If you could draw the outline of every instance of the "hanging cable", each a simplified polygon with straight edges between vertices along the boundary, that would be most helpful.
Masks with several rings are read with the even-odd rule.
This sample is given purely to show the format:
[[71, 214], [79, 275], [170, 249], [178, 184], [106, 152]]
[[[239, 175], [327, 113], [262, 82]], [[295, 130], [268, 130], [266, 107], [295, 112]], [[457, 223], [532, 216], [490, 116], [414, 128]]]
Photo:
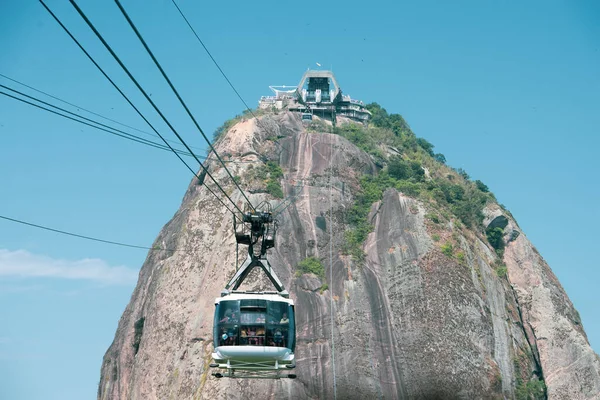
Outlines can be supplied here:
[[[54, 114], [74, 121], [83, 124], [119, 137], [162, 150], [170, 152], [169, 148], [163, 144], [158, 143], [104, 124], [76, 113], [74, 113], [62, 108], [43, 101], [37, 98], [24, 93], [1, 84], [0, 87], [1, 87], [28, 98], [74, 116], [91, 122], [91, 123], [106, 127], [107, 129], [76, 119], [42, 106], [17, 97], [1, 91], [0, 94]], [[191, 157], [192, 155], [186, 151], [178, 149], [175, 149], [176, 152], [185, 156]], [[225, 162], [238, 163], [253, 163], [250, 161], [227, 161]], [[206, 160], [214, 160], [204, 156], [197, 156]]]
[[[183, 12], [174, 0], [171, 0], [190, 29], [199, 42], [206, 52], [229, 85], [244, 105], [246, 109], [255, 119], [260, 126], [267, 132], [269, 132], [262, 123], [260, 119], [257, 117], [230, 80], [222, 69], [218, 63], [194, 29], [191, 24], [186, 17]], [[283, 146], [279, 143], [277, 141], [273, 141], [273, 143], [280, 147], [283, 151]]]
[[0, 91], [0, 94], [41, 109], [83, 124], [124, 138], [130, 140], [156, 148], [163, 149], [160, 145], [152, 142], [148, 143], [142, 141], [137, 139], [138, 138], [133, 138], [114, 132], [108, 130], [77, 119], [60, 113], [50, 109], [17, 97], [5, 92]]
[[[248, 111], [252, 113], [252, 111], [246, 102], [234, 86], [220, 66], [210, 52], [204, 43], [198, 35], [175, 1], [171, 0], [183, 18], [190, 29], [206, 52], [229, 85], [244, 105]], [[254, 114], [252, 115], [256, 118]]]
[[[116, 54], [91, 22], [75, 2], [74, 0], [69, 0], [74, 7], [86, 23], [109, 52], [140, 91], [171, 130], [180, 140], [189, 151], [189, 146], [185, 143], [172, 125], [152, 100], [145, 90], [141, 86], [122, 62]], [[214, 183], [237, 210], [240, 214], [244, 214], [242, 211], [237, 205], [229, 196], [223, 188], [219, 184], [200, 160], [196, 158], [196, 160], [200, 165], [204, 171], [211, 179]], [[165, 139], [159, 134], [165, 143], [167, 143]]]
[[[66, 113], [90, 122], [88, 123], [66, 115], [62, 114], [50, 109], [28, 101], [9, 94], [4, 92], [0, 91], [1, 94], [22, 102], [55, 114], [72, 120], [92, 127], [129, 140], [163, 150], [170, 151], [166, 146], [160, 144], [123, 131], [88, 118], [51, 104], [1, 84], [0, 85], [1, 88], [7, 89], [22, 96], [33, 100]], [[176, 149], [177, 152], [182, 155], [191, 156], [189, 153]], [[91, 123], [97, 124], [98, 126], [92, 125]]]
[[[198, 180], [202, 182], [202, 179], [198, 175], [181, 157], [170, 145], [167, 141], [154, 127], [116, 84], [105, 72], [91, 56], [54, 13], [46, 5], [43, 0], [39, 0], [44, 7], [84, 53], [97, 68], [107, 79], [148, 125], [163, 141], [169, 148], [192, 173]], [[201, 162], [200, 165], [203, 169], [213, 180], [213, 181], [239, 211], [239, 207], [235, 204], [217, 183], [204, 165]], [[204, 183], [203, 183], [209, 192], [214, 195], [223, 206], [235, 216], [235, 213], [224, 203], [222, 199], [218, 196]], [[154, 103], [149, 98], [146, 93], [142, 91], [145, 96], [156, 109]], [[120, 64], [126, 71], [131, 78], [129, 72], [120, 62]], [[77, 4], [73, 5], [78, 9]], [[167, 121], [167, 125], [171, 126]], [[158, 113], [162, 116], [162, 113]], [[136, 83], [138, 82], [133, 79]]]
[[[284, 199], [272, 210], [273, 218], [275, 218], [281, 214], [292, 204], [293, 204], [296, 199], [300, 194], [302, 189], [305, 185], [298, 184], [294, 188], [294, 193], [290, 195]], [[284, 207], [281, 210], [280, 207]]]
[[[34, 91], [42, 94], [83, 111], [117, 124], [122, 126], [139, 132], [151, 136], [155, 137], [157, 136], [151, 133], [131, 126], [107, 117], [95, 112], [75, 104], [69, 102], [51, 94], [43, 91], [0, 73], [0, 77], [2, 77], [13, 82], [23, 86]], [[198, 150], [205, 150], [198, 147], [190, 146], [192, 148]], [[171, 143], [178, 143], [171, 140], [167, 140]]]
[[334, 400], [337, 399], [337, 386], [335, 364], [335, 351], [334, 328], [334, 311], [333, 290], [334, 286], [333, 277], [333, 205], [332, 201], [333, 193], [333, 165], [334, 153], [333, 134], [329, 134], [331, 141], [329, 171], [329, 186], [330, 191], [329, 196], [329, 207], [330, 211], [329, 232], [330, 237], [329, 244], [330, 283], [330, 298], [331, 320], [331, 335], [332, 357], [333, 384]]
[[[181, 104], [184, 108], [196, 127], [199, 131], [211, 149], [214, 154], [220, 162], [234, 184], [240, 192], [251, 208], [255, 211], [254, 207], [229, 170], [208, 138], [187, 106], [158, 61], [150, 49], [125, 10], [122, 6], [119, 0], [115, 0], [115, 2], [131, 27], [159, 70], [171, 89], [174, 93]], [[183, 139], [175, 132], [177, 136], [184, 146], [189, 150], [188, 146]], [[72, 4], [75, 1], [70, 0]]]
[[21, 220], [8, 217], [0, 215], [0, 219], [1, 219], [32, 227], [57, 233], [70, 236], [103, 243], [115, 245], [124, 247], [133, 248], [156, 251], [187, 251], [185, 250], [171, 249], [155, 247], [150, 247], [135, 245], [92, 237], [74, 233], [32, 223]]

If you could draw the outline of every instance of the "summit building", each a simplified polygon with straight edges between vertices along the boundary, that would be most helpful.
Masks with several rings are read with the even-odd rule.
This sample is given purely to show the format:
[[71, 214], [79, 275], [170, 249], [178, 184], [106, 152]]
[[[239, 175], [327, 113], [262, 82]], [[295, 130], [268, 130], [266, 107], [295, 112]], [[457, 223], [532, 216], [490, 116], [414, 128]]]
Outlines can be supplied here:
[[363, 102], [352, 98], [348, 95], [344, 95], [333, 73], [325, 70], [307, 70], [297, 86], [269, 86], [275, 96], [262, 96], [259, 102], [259, 107], [263, 109], [284, 109], [301, 113], [304, 120], [311, 120], [313, 115], [326, 119], [330, 119], [335, 122], [336, 116], [340, 115], [365, 124], [369, 119], [371, 114], [366, 108]]

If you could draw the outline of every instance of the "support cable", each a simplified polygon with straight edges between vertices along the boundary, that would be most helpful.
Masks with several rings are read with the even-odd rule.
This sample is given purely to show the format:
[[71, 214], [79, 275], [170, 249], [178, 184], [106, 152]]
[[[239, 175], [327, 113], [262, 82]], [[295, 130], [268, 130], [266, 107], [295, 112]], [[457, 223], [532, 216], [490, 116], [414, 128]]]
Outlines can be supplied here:
[[[22, 96], [56, 109], [73, 116], [91, 122], [89, 123], [73, 118], [50, 109], [28, 101], [1, 91], [0, 94], [7, 96], [22, 102], [55, 114], [98, 129], [123, 138], [152, 147], [168, 151], [170, 151], [168, 147], [126, 132], [75, 113], [69, 111], [60, 107], [51, 104], [1, 84], [0, 85], [1, 88], [7, 89]], [[190, 156], [192, 155], [179, 149], [174, 149], [180, 154]], [[99, 126], [92, 125], [91, 123], [99, 125]]]
[[[42, 94], [59, 101], [63, 103], [84, 111], [91, 114], [106, 120], [150, 136], [156, 137], [157, 136], [151, 133], [131, 126], [115, 120], [90, 110], [75, 104], [69, 102], [65, 100], [51, 94], [43, 91], [0, 73], [0, 77], [2, 77], [13, 82], [23, 86], [29, 89]], [[198, 147], [191, 146], [189, 147], [194, 148], [197, 150], [205, 150]], [[171, 140], [167, 140], [171, 143], [178, 143]]]
[[[0, 94], [28, 104], [63, 117], [80, 123], [109, 133], [118, 136], [143, 144], [160, 149], [166, 150], [168, 151], [169, 149], [157, 143], [151, 142], [147, 143], [140, 141], [135, 138], [131, 138], [108, 130], [77, 119], [60, 113], [50, 109], [17, 97], [7, 93], [0, 91]], [[207, 190], [215, 196], [228, 211], [235, 215], [231, 209], [206, 185]], [[177, 150], [177, 151], [184, 155], [188, 155], [187, 153]], [[199, 179], [200, 179], [196, 174], [192, 171], [193, 174]], [[141, 138], [140, 138], [142, 140], [146, 140]]]
[[[91, 61], [135, 110], [180, 160], [194, 175], [199, 181], [203, 181], [198, 175], [181, 157], [171, 146], [167, 141], [144, 116], [139, 110], [108, 75], [104, 71], [64, 25], [58, 18], [46, 5], [43, 0], [39, 0], [44, 7]], [[147, 100], [151, 103], [171, 129], [173, 129], [171, 125], [164, 117], [143, 89], [139, 85], [122, 63], [102, 38], [101, 41], [107, 47], [123, 68], [145, 96]], [[206, 173], [231, 202], [239, 212], [239, 207], [233, 202], [208, 171], [201, 162], [200, 165]], [[226, 209], [234, 214], [229, 207], [227, 207], [221, 198], [214, 193], [205, 183], [203, 183], [209, 192], [214, 195], [217, 199]], [[101, 37], [87, 18], [84, 19], [100, 39]], [[71, 0], [71, 2], [78, 11], [83, 14], [77, 5]]]
[[[194, 29], [180, 8], [174, 0], [171, 0], [190, 29], [199, 42], [206, 52], [229, 85], [244, 105], [247, 111], [255, 118], [257, 122], [263, 129], [263, 130], [268, 131], [251, 109], [238, 91], [222, 69], [218, 63]], [[278, 145], [283, 151], [283, 146], [276, 141], [272, 142]]]
[[25, 221], [4, 216], [0, 215], [0, 219], [1, 219], [32, 227], [57, 233], [70, 236], [88, 240], [93, 241], [109, 244], [125, 247], [156, 251], [160, 251], [164, 250], [169, 251], [188, 251], [184, 250], [173, 249], [154, 247], [150, 247], [135, 245], [119, 242], [102, 239], [74, 233], [44, 226]]
[[196, 32], [175, 1], [171, 0], [183, 18], [190, 29], [206, 52], [229, 85], [244, 105], [248, 111], [252, 113], [252, 114], [256, 119], [256, 117], [252, 112], [248, 105], [234, 86], [222, 69], [210, 52], [204, 43]]
[[[140, 41], [152, 59], [155, 64], [185, 110], [217, 158], [220, 162], [232, 181], [254, 212], [256, 210], [229, 170], [204, 132], [180, 95], [154, 55], [121, 4], [119, 0], [115, 0], [115, 2]], [[175, 133], [184, 146], [189, 150], [190, 150], [185, 141], [175, 131]], [[70, 0], [73, 5], [75, 0]], [[200, 160], [196, 160], [200, 163]]]
[[280, 215], [290, 206], [294, 203], [301, 193], [301, 190], [306, 186], [299, 183], [297, 186], [293, 186], [295, 192], [284, 199], [272, 210], [273, 218], [275, 218]]
[[337, 386], [335, 364], [335, 351], [334, 328], [334, 309], [333, 290], [334, 286], [333, 277], [333, 205], [332, 201], [333, 193], [333, 161], [335, 148], [333, 142], [334, 135], [330, 133], [331, 145], [331, 151], [329, 170], [329, 181], [330, 185], [329, 202], [330, 215], [329, 228], [329, 236], [330, 234], [329, 246], [330, 282], [330, 298], [331, 320], [331, 335], [332, 357], [333, 383], [334, 400], [337, 399]]
[[[168, 147], [163, 144], [158, 143], [124, 131], [83, 116], [79, 114], [75, 113], [28, 95], [15, 89], [0, 84], [0, 87], [7, 89], [13, 92], [38, 102], [49, 106], [79, 118], [89, 121], [94, 124], [100, 125], [106, 127], [106, 129], [60, 113], [43, 106], [36, 104], [1, 91], [0, 92], [3, 95], [24, 103], [60, 116], [74, 121], [114, 135], [132, 141], [169, 152], [171, 151]], [[185, 156], [192, 157], [192, 155], [186, 151], [178, 149], [175, 149], [176, 152]], [[225, 162], [240, 163], [252, 163], [249, 161], [227, 161]], [[197, 156], [206, 160], [214, 160], [204, 156]]]
[[124, 138], [136, 142], [160, 149], [164, 149], [168, 150], [167, 148], [153, 142], [148, 143], [144, 141], [129, 137], [109, 130], [98, 126], [93, 125], [90, 123], [83, 121], [77, 119], [50, 109], [28, 101], [17, 97], [5, 92], [0, 91], [0, 94], [30, 105], [44, 110], [69, 119], [89, 126]]
[[[145, 90], [141, 86], [126, 67], [95, 27], [79, 7], [74, 0], [69, 0], [74, 7], [86, 23], [109, 52], [140, 91], [171, 130], [180, 140], [189, 151], [189, 147], [181, 137], [172, 125], [152, 100]], [[225, 196], [242, 215], [242, 211], [237, 205], [229, 196], [199, 159], [193, 156], [205, 172]], [[165, 139], [159, 134], [165, 143], [167, 143]]]
[[[64, 103], [78, 109], [84, 111], [120, 125], [153, 137], [158, 137], [157, 135], [135, 128], [92, 111], [64, 100], [55, 96], [9, 77], [0, 73], [0, 77], [3, 77], [11, 81]], [[157, 143], [139, 136], [128, 133], [110, 126], [109, 128], [144, 141], [157, 144], [163, 150], [170, 151], [168, 147], [162, 144]], [[252, 161], [241, 161], [225, 160], [226, 163], [238, 164], [255, 163]], [[33, 99], [39, 102], [44, 102], [37, 98], [26, 95], [11, 88], [8, 89]], [[178, 153], [186, 156], [193, 157], [190, 153], [184, 150], [176, 149]], [[206, 161], [217, 161], [217, 160], [209, 157], [195, 154], [200, 158]], [[204, 149], [194, 146], [190, 146], [191, 148], [204, 151]], [[79, 114], [75, 113], [73, 114], [80, 118], [86, 118]], [[167, 141], [171, 143], [178, 143], [178, 142], [171, 140]], [[98, 121], [92, 120], [95, 124], [100, 124]], [[51, 107], [62, 109], [58, 107], [50, 104]], [[44, 110], [52, 112], [51, 110], [41, 107]], [[65, 112], [74, 113], [64, 110]], [[20, 98], [16, 100], [22, 101]]]

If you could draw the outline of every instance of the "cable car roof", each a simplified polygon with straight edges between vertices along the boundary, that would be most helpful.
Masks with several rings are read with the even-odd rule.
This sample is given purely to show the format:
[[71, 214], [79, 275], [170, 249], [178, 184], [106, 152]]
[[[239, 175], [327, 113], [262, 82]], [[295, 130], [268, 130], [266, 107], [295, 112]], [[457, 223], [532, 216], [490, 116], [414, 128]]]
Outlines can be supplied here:
[[236, 293], [234, 292], [226, 296], [215, 298], [215, 304], [219, 304], [221, 301], [230, 300], [238, 300], [257, 299], [270, 301], [283, 302], [294, 305], [293, 300], [283, 297], [275, 292], [266, 292], [244, 293]]

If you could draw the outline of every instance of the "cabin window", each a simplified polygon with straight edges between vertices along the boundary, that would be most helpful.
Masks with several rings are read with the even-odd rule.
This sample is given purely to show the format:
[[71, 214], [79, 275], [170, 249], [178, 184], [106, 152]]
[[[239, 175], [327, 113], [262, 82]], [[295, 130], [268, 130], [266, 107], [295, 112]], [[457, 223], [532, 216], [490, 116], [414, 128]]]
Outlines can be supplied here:
[[222, 301], [216, 306], [215, 319], [215, 329], [214, 333], [215, 339], [215, 346], [229, 346], [238, 344], [240, 311], [240, 301]]
[[293, 307], [286, 302], [270, 301], [259, 299], [246, 299], [239, 301], [221, 301], [217, 306], [215, 312], [215, 327], [214, 332], [215, 346], [266, 346], [294, 348], [295, 344], [295, 336], [294, 313]]

